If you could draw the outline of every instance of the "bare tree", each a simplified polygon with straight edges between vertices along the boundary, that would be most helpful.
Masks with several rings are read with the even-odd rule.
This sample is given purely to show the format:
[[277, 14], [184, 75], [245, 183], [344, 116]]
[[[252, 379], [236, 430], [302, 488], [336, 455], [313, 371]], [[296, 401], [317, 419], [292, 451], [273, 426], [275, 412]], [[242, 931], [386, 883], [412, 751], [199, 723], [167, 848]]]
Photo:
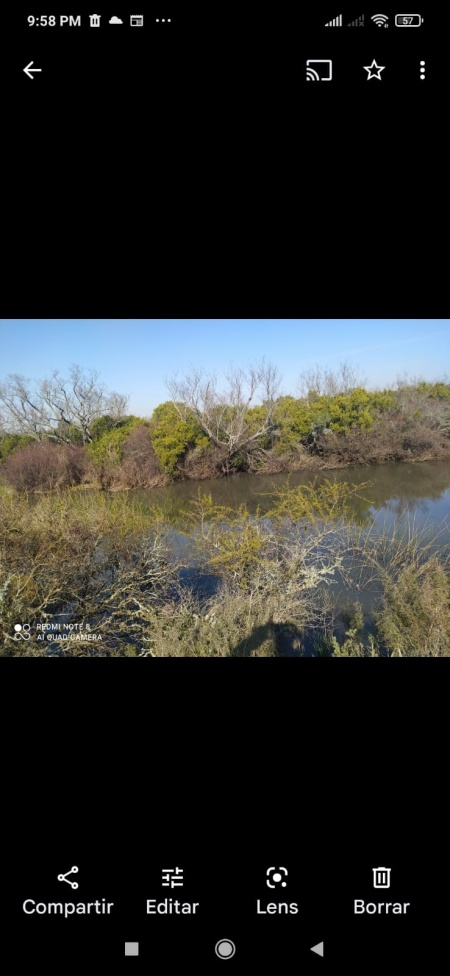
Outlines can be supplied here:
[[71, 433], [75, 431], [81, 434], [83, 444], [92, 441], [90, 428], [94, 420], [108, 412], [117, 420], [124, 414], [128, 398], [116, 393], [107, 394], [103, 386], [98, 383], [98, 373], [92, 370], [87, 372], [77, 365], [72, 365], [68, 378], [62, 377], [58, 370], [54, 371], [50, 379], [43, 380], [34, 385], [19, 374], [10, 374], [5, 383], [0, 384], [0, 401], [3, 405], [3, 420], [10, 432], [28, 435], [39, 441], [49, 438], [58, 442], [71, 442]]
[[107, 413], [117, 424], [125, 417], [127, 410], [129, 400], [129, 396], [114, 391], [109, 394], [106, 405], [106, 409]]
[[363, 386], [368, 381], [359, 375], [357, 369], [347, 361], [343, 361], [339, 365], [338, 369], [334, 372], [326, 367], [322, 367], [317, 364], [313, 367], [303, 371], [299, 378], [298, 388], [301, 396], [306, 398], [317, 396], [333, 396], [350, 393], [352, 389]]
[[[238, 452], [247, 451], [271, 431], [273, 410], [280, 381], [278, 368], [262, 360], [259, 364], [249, 366], [245, 369], [230, 369], [226, 375], [227, 387], [224, 392], [219, 392], [216, 376], [204, 374], [202, 370], [194, 368], [183, 380], [171, 379], [167, 383], [174, 405], [182, 419], [193, 415], [214, 445], [223, 452], [227, 464]], [[250, 407], [256, 406], [256, 397], [259, 401], [260, 411], [249, 416]]]
[[32, 388], [29, 381], [19, 374], [10, 374], [5, 383], [0, 384], [0, 401], [3, 406], [3, 423], [9, 433], [24, 434], [32, 437], [37, 440], [41, 440], [44, 431], [48, 428], [50, 421], [47, 409], [37, 393]]

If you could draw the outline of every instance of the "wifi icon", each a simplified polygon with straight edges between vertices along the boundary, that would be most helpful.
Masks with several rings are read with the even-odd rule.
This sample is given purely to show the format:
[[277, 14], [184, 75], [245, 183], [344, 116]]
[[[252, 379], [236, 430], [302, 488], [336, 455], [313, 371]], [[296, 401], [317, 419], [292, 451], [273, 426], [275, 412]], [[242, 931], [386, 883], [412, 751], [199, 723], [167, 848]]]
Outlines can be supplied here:
[[379, 27], [388, 27], [388, 20], [389, 20], [388, 16], [381, 14], [377, 14], [373, 16], [372, 15], [371, 20]]

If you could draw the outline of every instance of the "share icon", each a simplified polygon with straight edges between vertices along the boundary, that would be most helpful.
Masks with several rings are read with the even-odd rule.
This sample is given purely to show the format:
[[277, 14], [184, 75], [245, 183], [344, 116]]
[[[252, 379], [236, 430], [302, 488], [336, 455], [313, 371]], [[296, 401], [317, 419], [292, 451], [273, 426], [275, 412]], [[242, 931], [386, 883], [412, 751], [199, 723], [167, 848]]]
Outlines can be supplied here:
[[68, 880], [68, 875], [78, 872], [78, 866], [74, 866], [65, 874], [59, 874], [57, 880], [60, 881], [65, 881], [71, 885], [72, 889], [77, 889], [79, 886], [77, 882], [72, 881]]

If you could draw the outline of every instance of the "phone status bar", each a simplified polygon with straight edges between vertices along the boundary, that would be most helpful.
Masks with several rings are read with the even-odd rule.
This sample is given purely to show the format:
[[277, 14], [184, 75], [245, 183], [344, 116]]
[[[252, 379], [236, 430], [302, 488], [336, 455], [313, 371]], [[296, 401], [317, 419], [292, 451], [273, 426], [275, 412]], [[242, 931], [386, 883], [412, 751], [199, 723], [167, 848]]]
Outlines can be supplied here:
[[398, 13], [377, 13], [369, 14], [365, 12], [346, 14], [339, 12], [331, 16], [322, 16], [317, 12], [294, 10], [280, 10], [275, 14], [271, 11], [261, 11], [256, 15], [252, 11], [213, 8], [201, 13], [198, 8], [176, 10], [168, 8], [152, 13], [148, 12], [125, 14], [121, 12], [63, 13], [48, 14], [32, 13], [25, 15], [26, 26], [35, 29], [88, 29], [118, 32], [119, 28], [135, 31], [157, 27], [169, 28], [177, 24], [203, 26], [205, 30], [215, 25], [232, 30], [237, 34], [250, 28], [256, 33], [261, 29], [275, 30], [295, 24], [307, 32], [325, 29], [331, 31], [346, 28], [362, 28], [372, 31], [404, 30], [424, 29], [427, 21], [422, 12]]

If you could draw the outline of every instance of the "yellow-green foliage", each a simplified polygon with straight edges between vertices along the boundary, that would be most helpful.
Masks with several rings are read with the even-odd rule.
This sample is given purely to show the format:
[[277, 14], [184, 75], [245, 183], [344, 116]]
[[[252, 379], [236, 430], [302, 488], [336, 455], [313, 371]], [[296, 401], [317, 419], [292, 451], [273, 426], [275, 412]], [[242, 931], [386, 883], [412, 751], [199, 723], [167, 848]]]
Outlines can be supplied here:
[[[38, 639], [34, 624], [54, 620], [54, 614], [71, 606], [76, 620], [97, 618], [97, 629], [103, 631], [104, 641], [97, 650], [107, 645], [111, 630], [111, 613], [119, 630], [125, 638], [132, 630], [130, 619], [138, 601], [143, 601], [143, 584], [147, 585], [149, 572], [157, 583], [155, 564], [150, 558], [157, 550], [149, 548], [148, 538], [161, 540], [162, 563], [166, 549], [161, 514], [158, 510], [146, 510], [127, 496], [110, 497], [103, 493], [86, 494], [67, 491], [42, 496], [31, 507], [25, 497], [9, 492], [0, 493], [0, 647], [4, 653], [39, 654], [46, 650]], [[28, 643], [15, 643], [13, 625], [19, 621], [33, 625], [33, 639]], [[87, 642], [87, 650], [93, 654], [95, 647]]]
[[450, 592], [449, 577], [444, 568], [434, 556], [421, 565], [413, 562], [404, 566], [395, 580], [385, 578], [384, 585], [383, 606], [377, 621], [379, 633], [393, 656], [450, 656]]
[[306, 401], [289, 396], [278, 398], [273, 415], [275, 429], [274, 434], [274, 449], [276, 454], [281, 455], [290, 450], [306, 439], [310, 432], [311, 424], [310, 410]]
[[200, 490], [188, 510], [183, 513], [203, 567], [214, 571], [227, 580], [232, 580], [244, 589], [256, 584], [276, 588], [289, 586], [296, 579], [302, 589], [310, 589], [317, 584], [321, 572], [327, 573], [337, 566], [334, 552], [327, 566], [306, 568], [302, 560], [303, 544], [287, 525], [286, 520], [292, 525], [303, 522], [320, 530], [318, 525], [348, 518], [350, 513], [349, 498], [368, 485], [353, 486], [343, 483], [326, 481], [320, 485], [292, 487], [286, 486], [271, 495], [276, 505], [264, 516], [259, 509], [252, 515], [244, 503], [237, 509], [215, 505], [210, 493], [202, 494]]
[[[258, 432], [265, 424], [267, 416], [267, 410], [262, 404], [251, 408], [246, 412], [245, 420], [247, 431], [249, 437]], [[268, 450], [272, 445], [272, 440], [270, 434], [264, 434], [258, 441], [258, 446]]]
[[287, 519], [294, 524], [301, 521], [305, 521], [311, 524], [327, 522], [337, 520], [348, 519], [350, 512], [349, 498], [354, 497], [361, 498], [361, 492], [370, 487], [370, 482], [366, 482], [359, 485], [352, 485], [344, 482], [325, 480], [318, 485], [315, 479], [311, 485], [302, 485], [292, 488], [288, 483], [272, 494], [275, 504], [266, 516], [277, 521]]
[[129, 415], [118, 421], [109, 415], [107, 414], [94, 420], [91, 425], [90, 430], [92, 437], [94, 441], [99, 439], [104, 435], [116, 429], [133, 426], [135, 422], [143, 424], [144, 420], [133, 415]]
[[5, 459], [17, 450], [19, 450], [31, 443], [35, 442], [31, 436], [14, 434], [7, 434], [0, 438], [0, 461]]
[[418, 392], [432, 398], [446, 399], [450, 399], [450, 385], [442, 382], [428, 383], [422, 381], [417, 384], [417, 392]]
[[133, 429], [143, 424], [143, 420], [139, 418], [133, 417], [126, 424], [104, 433], [99, 437], [87, 446], [87, 450], [94, 463], [99, 464], [109, 461], [115, 464], [120, 464], [122, 457], [122, 450], [123, 444]]
[[279, 398], [274, 410], [275, 438], [275, 453], [279, 455], [296, 447], [300, 443], [307, 444], [311, 437], [328, 430], [342, 433], [355, 428], [370, 430], [374, 423], [377, 415], [392, 408], [395, 402], [394, 396], [388, 391], [373, 393], [367, 391], [363, 388], [357, 388], [346, 394], [340, 394], [335, 397], [311, 395], [307, 398], [297, 399], [290, 396]]
[[190, 509], [183, 513], [202, 562], [224, 578], [231, 578], [243, 586], [247, 586], [250, 578], [263, 559], [267, 560], [267, 539], [259, 512], [251, 516], [245, 503], [236, 509], [214, 504], [211, 493], [202, 494], [199, 490], [195, 501], [191, 502]]
[[[450, 619], [448, 563], [444, 550], [436, 556], [433, 544], [412, 529], [391, 534], [355, 529], [349, 503], [369, 486], [326, 481], [321, 484], [280, 489], [272, 498], [270, 512], [250, 514], [245, 504], [236, 509], [215, 504], [211, 494], [198, 493], [178, 526], [191, 541], [177, 556], [167, 511], [124, 495], [64, 491], [29, 500], [10, 489], [0, 490], [0, 654], [40, 657], [49, 653], [49, 645], [38, 639], [37, 623], [50, 621], [67, 612], [80, 624], [87, 620], [103, 637], [96, 647], [87, 640], [67, 647], [64, 653], [87, 656], [134, 655], [264, 655], [284, 652], [280, 638], [287, 630], [299, 640], [312, 628], [318, 635], [317, 653], [335, 656], [450, 656]], [[376, 636], [365, 638], [362, 605], [356, 604], [343, 617], [347, 629], [342, 641], [333, 636], [327, 587], [337, 576], [354, 586], [356, 573], [362, 568], [370, 581], [378, 581], [382, 602], [376, 616]], [[206, 599], [181, 583], [178, 574], [182, 564], [200, 574], [220, 576], [220, 587]], [[14, 624], [20, 621], [32, 624], [31, 641], [14, 641]]]
[[375, 418], [375, 411], [381, 409], [383, 404], [383, 394], [373, 394], [368, 392], [363, 388], [358, 388], [348, 393], [329, 398], [328, 408], [330, 416], [330, 427], [332, 431], [343, 432], [350, 429], [357, 428], [368, 431], [373, 425]]
[[208, 447], [211, 443], [204, 433], [200, 425], [193, 416], [188, 415], [186, 420], [182, 419], [172, 401], [167, 401], [154, 409], [150, 422], [150, 432], [155, 453], [164, 471], [172, 477], [176, 477], [178, 463], [182, 460], [189, 448], [194, 447]]

